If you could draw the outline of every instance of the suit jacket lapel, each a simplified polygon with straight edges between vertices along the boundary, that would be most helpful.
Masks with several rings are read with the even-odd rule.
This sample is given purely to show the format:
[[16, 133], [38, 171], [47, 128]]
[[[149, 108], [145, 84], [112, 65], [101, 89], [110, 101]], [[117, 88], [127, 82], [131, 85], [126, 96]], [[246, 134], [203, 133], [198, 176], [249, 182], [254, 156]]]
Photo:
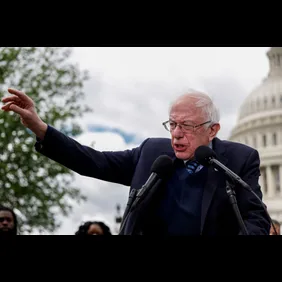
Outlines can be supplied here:
[[212, 167], [209, 167], [208, 170], [208, 175], [207, 179], [203, 192], [202, 202], [201, 211], [201, 227], [200, 234], [202, 235], [204, 225], [209, 207], [213, 198], [213, 196], [218, 184], [218, 179], [219, 179], [216, 173]]
[[[218, 187], [220, 177], [219, 173], [212, 168], [213, 167], [209, 167], [208, 170], [208, 175], [205, 187], [204, 188], [202, 201], [201, 214], [201, 229], [200, 233], [202, 234], [207, 214], [212, 200], [217, 187]], [[228, 159], [224, 156], [225, 150], [224, 146], [222, 145], [222, 141], [221, 141], [217, 138], [216, 137], [213, 141], [213, 149], [217, 155], [219, 161], [225, 165], [226, 165]]]

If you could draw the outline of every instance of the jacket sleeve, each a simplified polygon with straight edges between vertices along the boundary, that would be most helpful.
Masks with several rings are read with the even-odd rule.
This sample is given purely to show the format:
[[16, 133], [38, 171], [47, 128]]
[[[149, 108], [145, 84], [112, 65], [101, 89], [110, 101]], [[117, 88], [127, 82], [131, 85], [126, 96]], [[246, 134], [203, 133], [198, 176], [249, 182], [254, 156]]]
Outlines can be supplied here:
[[[249, 191], [241, 187], [237, 187], [236, 191], [238, 206], [247, 229], [249, 235], [269, 235], [270, 227], [270, 220], [258, 199]], [[260, 186], [258, 182], [260, 175], [260, 159], [257, 150], [252, 150], [252, 151], [246, 161], [244, 166], [242, 170], [241, 177], [247, 184], [249, 184], [255, 194], [262, 200], [263, 196]], [[265, 208], [267, 207], [263, 204]], [[242, 232], [239, 233], [242, 234]]]
[[142, 145], [131, 150], [117, 151], [116, 152], [108, 151], [101, 152], [87, 146], [81, 144], [52, 127], [49, 124], [44, 140], [37, 139], [35, 146], [36, 151], [51, 159], [76, 172], [81, 175], [91, 177], [110, 182], [118, 183], [129, 186], [131, 182], [139, 157]]

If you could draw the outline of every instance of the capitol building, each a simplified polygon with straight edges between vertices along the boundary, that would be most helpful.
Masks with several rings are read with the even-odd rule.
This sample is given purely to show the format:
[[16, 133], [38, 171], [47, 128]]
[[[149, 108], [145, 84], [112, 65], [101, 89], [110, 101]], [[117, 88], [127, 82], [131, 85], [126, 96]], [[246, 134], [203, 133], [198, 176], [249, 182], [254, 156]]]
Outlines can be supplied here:
[[260, 183], [263, 194], [263, 200], [266, 204], [271, 217], [282, 223], [282, 47], [271, 47], [266, 55], [269, 61], [269, 70], [267, 75], [262, 81], [247, 97], [240, 108], [238, 120], [236, 125], [233, 129], [229, 140], [243, 143], [257, 149], [260, 155], [261, 161], [261, 172]]

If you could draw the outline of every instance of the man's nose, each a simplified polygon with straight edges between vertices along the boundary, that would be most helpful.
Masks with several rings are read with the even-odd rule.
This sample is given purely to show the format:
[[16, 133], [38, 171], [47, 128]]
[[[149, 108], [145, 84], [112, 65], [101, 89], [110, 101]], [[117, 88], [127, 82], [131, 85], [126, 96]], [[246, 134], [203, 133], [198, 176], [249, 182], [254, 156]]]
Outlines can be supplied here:
[[175, 129], [174, 129], [172, 133], [173, 137], [178, 138], [184, 137], [182, 136], [184, 135], [182, 130], [180, 127], [180, 126], [177, 125]]

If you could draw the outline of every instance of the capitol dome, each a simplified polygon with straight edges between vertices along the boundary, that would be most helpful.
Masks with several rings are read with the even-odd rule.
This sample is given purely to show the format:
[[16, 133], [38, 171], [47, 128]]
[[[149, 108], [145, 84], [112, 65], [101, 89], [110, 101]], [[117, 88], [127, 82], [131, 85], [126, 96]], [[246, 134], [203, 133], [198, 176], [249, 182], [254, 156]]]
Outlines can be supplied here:
[[243, 143], [257, 149], [260, 155], [261, 161], [261, 171], [260, 184], [262, 188], [263, 195], [263, 199], [267, 206], [271, 217], [282, 222], [282, 47], [272, 47], [267, 53], [269, 64], [269, 71], [266, 77], [248, 96], [240, 108], [238, 120], [236, 125], [231, 133], [230, 140]]

